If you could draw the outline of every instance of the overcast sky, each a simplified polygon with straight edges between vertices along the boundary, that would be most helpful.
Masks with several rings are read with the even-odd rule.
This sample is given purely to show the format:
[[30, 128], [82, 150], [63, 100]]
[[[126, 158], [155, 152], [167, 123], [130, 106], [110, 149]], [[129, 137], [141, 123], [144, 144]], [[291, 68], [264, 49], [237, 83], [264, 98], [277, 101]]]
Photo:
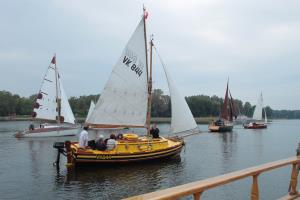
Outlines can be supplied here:
[[[234, 1], [226, 0], [146, 0], [142, 1], [132, 0], [107, 1], [95, 0], [55, 0], [51, 1], [27, 0], [9, 0], [0, 2], [0, 90], [7, 90], [25, 97], [38, 92], [45, 71], [49, 64], [54, 53], [57, 53], [57, 62], [67, 96], [77, 96], [101, 93], [112, 69], [127, 42], [137, 25], [142, 14], [142, 6], [144, 2], [149, 14], [147, 21], [147, 35], [154, 34], [154, 40], [160, 54], [168, 68], [181, 93], [186, 96], [199, 94], [224, 96], [227, 78], [230, 78], [230, 87], [233, 97], [252, 104], [256, 103], [259, 93], [263, 91], [264, 103], [275, 109], [300, 109], [300, 21], [300, 0], [238, 0]], [[162, 88], [168, 93], [161, 66], [156, 55], [154, 61], [154, 86]]]

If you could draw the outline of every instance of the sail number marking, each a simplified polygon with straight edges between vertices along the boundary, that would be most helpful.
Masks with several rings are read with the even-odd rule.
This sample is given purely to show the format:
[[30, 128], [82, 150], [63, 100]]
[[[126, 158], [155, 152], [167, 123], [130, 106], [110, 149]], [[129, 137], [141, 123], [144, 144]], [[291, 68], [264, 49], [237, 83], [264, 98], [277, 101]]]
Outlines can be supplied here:
[[143, 73], [144, 68], [144, 63], [139, 59], [138, 58], [137, 54], [133, 51], [128, 48], [126, 48], [125, 53], [123, 60], [123, 64], [134, 72], [140, 77]]
[[111, 155], [100, 155], [102, 154], [96, 156], [97, 161], [98, 160], [108, 160], [112, 158]]

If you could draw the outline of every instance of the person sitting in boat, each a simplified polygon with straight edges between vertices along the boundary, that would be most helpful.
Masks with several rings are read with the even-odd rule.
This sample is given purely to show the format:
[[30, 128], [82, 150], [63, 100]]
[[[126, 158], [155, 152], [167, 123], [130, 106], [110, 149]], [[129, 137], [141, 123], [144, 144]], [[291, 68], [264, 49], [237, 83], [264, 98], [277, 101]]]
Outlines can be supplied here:
[[88, 131], [88, 126], [84, 126], [84, 127], [80, 134], [79, 139], [79, 146], [82, 148], [86, 148], [84, 147], [88, 146], [88, 134], [87, 129]]
[[29, 125], [29, 130], [34, 130], [34, 124], [33, 123]]
[[96, 141], [96, 149], [102, 151], [106, 150], [106, 148], [107, 148], [104, 140], [104, 136], [102, 135], [100, 135], [98, 139]]
[[122, 140], [123, 138], [123, 134], [121, 133], [119, 133], [116, 138], [118, 139], [116, 140]]
[[151, 127], [150, 131], [150, 135], [151, 134], [153, 138], [159, 138], [159, 129], [158, 129], [156, 124], [155, 124]]
[[222, 126], [223, 125], [223, 121], [220, 119], [219, 118], [216, 122], [217, 127], [218, 126]]
[[106, 145], [107, 149], [105, 150], [112, 150], [117, 147], [117, 143], [115, 134], [111, 134], [110, 137], [111, 138], [107, 140], [107, 144]]

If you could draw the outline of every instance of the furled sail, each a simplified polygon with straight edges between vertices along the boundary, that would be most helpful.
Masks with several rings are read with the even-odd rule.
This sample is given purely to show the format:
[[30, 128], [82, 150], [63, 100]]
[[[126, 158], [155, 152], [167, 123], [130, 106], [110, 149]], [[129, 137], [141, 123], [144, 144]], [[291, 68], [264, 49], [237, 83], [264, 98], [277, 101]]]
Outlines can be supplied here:
[[33, 114], [32, 112], [32, 117], [39, 119], [50, 120], [56, 120], [57, 112], [56, 107], [57, 109], [56, 96], [56, 75], [55, 62], [55, 58], [54, 56], [49, 66], [42, 82], [42, 85], [38, 95], [37, 94], [37, 99], [34, 105]]
[[128, 42], [119, 59], [114, 67], [109, 79], [104, 88], [93, 112], [87, 120], [88, 123], [97, 127], [117, 127], [121, 126], [134, 127], [145, 127], [147, 110], [147, 99], [148, 95], [147, 90], [147, 76], [146, 57], [146, 53], [144, 27], [144, 19], [142, 18], [135, 31]]
[[262, 92], [258, 99], [258, 101], [255, 108], [253, 115], [253, 119], [258, 120], [262, 120], [263, 103], [263, 99]]
[[166, 66], [164, 64], [162, 60], [159, 55], [158, 55], [163, 67], [167, 80], [169, 88], [171, 100], [171, 116], [172, 114], [171, 121], [171, 132], [174, 133], [178, 133], [190, 130], [196, 129], [197, 125], [193, 116], [184, 97], [180, 95], [179, 91], [175, 85], [175, 83], [171, 77]]
[[86, 119], [86, 122], [88, 120], [95, 107], [95, 104], [93, 100], [92, 99], [90, 105]]
[[62, 84], [60, 76], [58, 75], [60, 95], [61, 101], [61, 122], [69, 123], [71, 124], [75, 124], [75, 118], [71, 108], [67, 97]]

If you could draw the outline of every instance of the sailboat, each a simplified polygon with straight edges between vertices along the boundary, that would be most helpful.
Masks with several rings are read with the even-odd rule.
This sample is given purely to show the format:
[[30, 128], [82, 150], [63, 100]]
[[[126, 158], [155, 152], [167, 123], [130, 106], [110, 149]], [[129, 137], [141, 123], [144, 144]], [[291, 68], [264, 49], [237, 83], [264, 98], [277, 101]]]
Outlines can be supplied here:
[[67, 136], [76, 135], [78, 127], [75, 124], [75, 119], [62, 84], [61, 78], [58, 72], [56, 64], [56, 56], [54, 55], [43, 79], [41, 87], [35, 101], [33, 108], [32, 116], [33, 120], [41, 122], [39, 128], [35, 128], [33, 124], [30, 125], [29, 130], [22, 131], [15, 134], [15, 137], [48, 137]]
[[90, 105], [86, 119], [86, 122], [88, 118], [89, 118], [95, 107], [95, 104], [93, 100], [92, 99]]
[[[245, 129], [262, 129], [267, 128], [267, 117], [265, 107], [263, 105], [263, 98], [262, 93], [261, 93], [258, 99], [258, 101], [255, 107], [255, 108], [252, 119], [249, 123], [243, 125]], [[263, 119], [263, 112], [265, 117], [263, 122]]]
[[220, 117], [218, 120], [212, 122], [209, 126], [209, 130], [212, 132], [227, 132], [232, 131], [234, 125], [233, 123], [234, 117], [236, 120], [237, 116], [237, 110], [233, 99], [231, 93], [229, 89], [229, 81], [227, 81], [227, 85], [225, 95], [224, 101], [221, 112]]
[[[179, 155], [184, 144], [183, 138], [174, 136], [166, 137], [152, 138], [150, 134], [151, 101], [152, 97], [152, 60], [153, 40], [150, 41], [150, 67], [148, 67], [148, 62], [146, 30], [146, 21], [147, 13], [144, 9], [144, 14], [136, 29], [130, 38], [119, 59], [113, 69], [109, 79], [100, 96], [91, 115], [87, 119], [86, 124], [91, 128], [110, 129], [135, 128], [142, 128], [147, 131], [147, 135], [139, 135], [132, 132], [128, 132], [123, 135], [122, 139], [117, 139], [117, 146], [112, 150], [108, 150], [102, 151], [90, 148], [80, 148], [77, 142], [65, 142], [65, 146], [68, 156], [68, 165], [84, 163], [121, 163], [142, 161], [173, 157]], [[180, 96], [168, 71], [164, 65], [166, 76], [170, 90], [172, 111], [171, 129], [170, 132], [174, 134], [197, 129], [197, 125], [187, 104], [184, 97]]]

